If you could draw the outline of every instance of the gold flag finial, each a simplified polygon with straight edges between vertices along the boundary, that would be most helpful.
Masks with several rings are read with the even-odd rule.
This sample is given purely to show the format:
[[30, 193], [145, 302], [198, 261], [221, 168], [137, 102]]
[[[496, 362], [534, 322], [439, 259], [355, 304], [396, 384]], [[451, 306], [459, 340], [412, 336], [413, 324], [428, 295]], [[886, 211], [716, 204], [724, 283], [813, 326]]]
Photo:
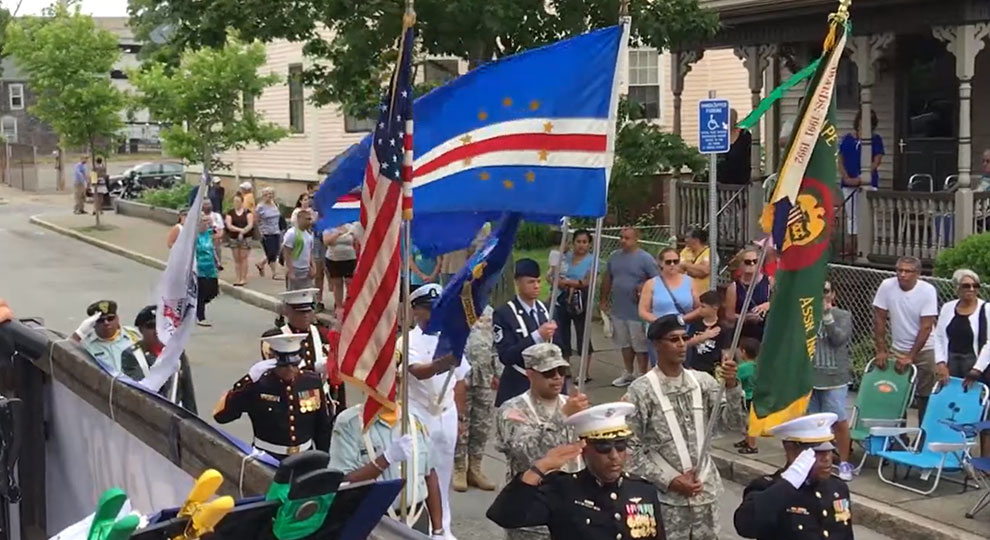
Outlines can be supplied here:
[[838, 8], [836, 12], [829, 15], [829, 20], [830, 24], [829, 31], [824, 41], [823, 48], [825, 52], [829, 51], [836, 46], [839, 31], [844, 31], [849, 18], [849, 9], [853, 0], [840, 0]]

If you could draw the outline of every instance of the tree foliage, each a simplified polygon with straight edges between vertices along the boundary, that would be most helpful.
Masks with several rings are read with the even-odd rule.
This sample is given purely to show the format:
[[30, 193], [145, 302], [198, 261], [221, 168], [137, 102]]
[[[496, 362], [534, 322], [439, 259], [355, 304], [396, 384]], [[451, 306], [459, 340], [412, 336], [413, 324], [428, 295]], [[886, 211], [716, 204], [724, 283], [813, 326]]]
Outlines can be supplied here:
[[950, 278], [956, 269], [967, 268], [977, 273], [985, 284], [990, 278], [990, 233], [971, 235], [955, 246], [941, 250], [936, 259], [934, 267], [934, 274], [939, 277]]
[[206, 48], [184, 51], [176, 69], [168, 70], [162, 63], [152, 63], [143, 70], [130, 73], [133, 84], [141, 92], [138, 101], [160, 120], [171, 125], [160, 133], [166, 153], [196, 163], [203, 163], [211, 169], [230, 167], [218, 158], [220, 153], [232, 149], [241, 149], [251, 142], [263, 147], [285, 137], [286, 131], [275, 124], [266, 122], [252, 109], [242, 107], [242, 96], [260, 96], [264, 89], [279, 82], [277, 74], [259, 75], [258, 71], [266, 59], [264, 46], [259, 43], [247, 44], [231, 40], [220, 48]]
[[126, 96], [112, 84], [109, 75], [119, 55], [117, 38], [110, 32], [97, 28], [91, 16], [79, 14], [78, 7], [71, 12], [65, 4], [56, 4], [45, 16], [19, 18], [8, 26], [3, 51], [11, 55], [28, 76], [28, 81], [37, 99], [30, 112], [51, 126], [65, 144], [71, 146], [88, 146], [93, 153], [98, 142], [112, 139], [123, 126], [121, 114], [126, 102]]

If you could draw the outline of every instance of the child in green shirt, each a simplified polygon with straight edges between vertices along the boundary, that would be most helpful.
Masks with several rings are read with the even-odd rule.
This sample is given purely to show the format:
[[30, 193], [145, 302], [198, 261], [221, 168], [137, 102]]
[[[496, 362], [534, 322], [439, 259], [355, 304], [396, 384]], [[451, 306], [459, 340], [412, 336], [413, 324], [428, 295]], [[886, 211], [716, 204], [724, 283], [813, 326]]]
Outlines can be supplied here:
[[[744, 392], [746, 408], [749, 410], [756, 378], [756, 359], [759, 353], [760, 342], [754, 338], [742, 337], [739, 343], [739, 355], [740, 359], [737, 371], [737, 377]], [[735, 444], [740, 454], [754, 454], [758, 452], [755, 438], [746, 435], [744, 439]]]

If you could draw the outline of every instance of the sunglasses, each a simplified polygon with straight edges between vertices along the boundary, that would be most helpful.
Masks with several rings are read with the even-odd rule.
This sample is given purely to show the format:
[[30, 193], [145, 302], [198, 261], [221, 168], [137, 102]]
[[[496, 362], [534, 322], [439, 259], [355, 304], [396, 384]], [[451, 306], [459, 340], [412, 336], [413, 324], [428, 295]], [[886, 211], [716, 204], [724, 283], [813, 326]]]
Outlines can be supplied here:
[[663, 264], [668, 265], [676, 265], [680, 263], [680, 259], [665, 259], [664, 261], [663, 259]]
[[616, 452], [621, 453], [626, 451], [628, 447], [628, 439], [616, 439], [618, 440], [600, 441], [590, 441], [591, 446], [598, 454], [609, 454], [614, 449]]
[[117, 318], [117, 316], [115, 315], [107, 315], [101, 317], [97, 319], [97, 323], [100, 324], [106, 324], [114, 322]]
[[756, 265], [758, 261], [758, 259], [743, 259], [743, 264], [750, 266]]
[[963, 283], [959, 285], [959, 289], [962, 290], [975, 290], [979, 289], [979, 285], [974, 283]]
[[556, 368], [546, 371], [539, 372], [542, 377], [547, 379], [551, 379], [557, 376], [563, 377], [567, 377], [569, 371], [567, 367], [561, 366]]
[[675, 335], [669, 336], [662, 338], [663, 340], [673, 344], [680, 344], [685, 343], [687, 339], [687, 334], [681, 335]]

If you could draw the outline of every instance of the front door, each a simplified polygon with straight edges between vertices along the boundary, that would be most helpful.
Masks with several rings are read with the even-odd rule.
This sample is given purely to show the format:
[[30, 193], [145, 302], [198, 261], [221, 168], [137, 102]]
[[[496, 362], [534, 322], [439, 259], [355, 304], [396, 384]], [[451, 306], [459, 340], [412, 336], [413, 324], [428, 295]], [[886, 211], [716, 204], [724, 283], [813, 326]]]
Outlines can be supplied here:
[[[912, 178], [916, 178], [913, 189], [928, 191], [933, 183], [935, 191], [940, 191], [946, 178], [958, 172], [957, 152], [958, 144], [958, 84], [955, 72], [955, 59], [942, 42], [925, 35], [900, 35], [897, 41], [897, 99], [898, 121], [895, 127], [898, 159], [895, 164], [895, 189], [908, 189]], [[931, 182], [920, 178], [932, 178]]]

